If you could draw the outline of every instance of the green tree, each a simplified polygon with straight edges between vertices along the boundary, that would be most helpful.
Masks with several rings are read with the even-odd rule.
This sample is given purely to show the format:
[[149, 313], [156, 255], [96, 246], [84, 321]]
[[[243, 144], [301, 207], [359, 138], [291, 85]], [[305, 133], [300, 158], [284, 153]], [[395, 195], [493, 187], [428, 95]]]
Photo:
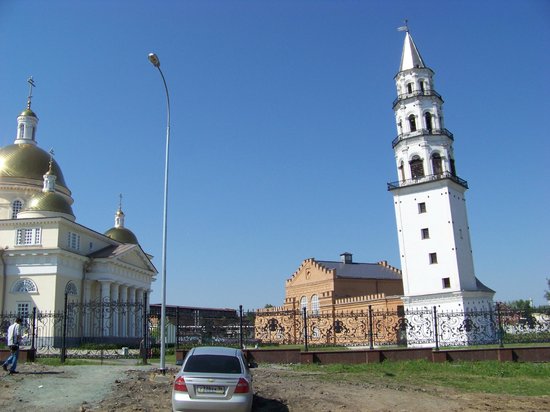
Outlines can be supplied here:
[[547, 278], [547, 280], [548, 290], [545, 291], [545, 295], [544, 296], [546, 300], [550, 302], [550, 278]]

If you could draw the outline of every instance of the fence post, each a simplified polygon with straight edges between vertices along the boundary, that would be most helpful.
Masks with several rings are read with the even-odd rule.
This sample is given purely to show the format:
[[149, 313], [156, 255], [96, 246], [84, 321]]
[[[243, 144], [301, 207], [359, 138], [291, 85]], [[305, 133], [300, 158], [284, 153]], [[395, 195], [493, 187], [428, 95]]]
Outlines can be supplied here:
[[33, 307], [32, 321], [31, 338], [31, 350], [35, 350], [35, 338], [36, 338], [35, 334], [36, 322], [36, 318], [37, 312], [36, 307]]
[[239, 315], [240, 321], [239, 328], [240, 344], [240, 348], [243, 349], [244, 349], [243, 342], [243, 309], [242, 305], [239, 305]]
[[374, 347], [373, 342], [373, 322], [372, 305], [369, 305], [368, 308], [369, 328], [369, 347], [372, 351]]
[[147, 292], [144, 292], [143, 307], [143, 344], [142, 361], [144, 365], [147, 364], [148, 354], [148, 347], [149, 349], [148, 340], [147, 315]]
[[62, 337], [61, 358], [60, 357], [61, 363], [65, 363], [66, 357], [66, 331], [67, 321], [68, 299], [68, 294], [69, 293], [65, 292], [64, 297], [64, 309], [63, 322]]
[[304, 324], [303, 330], [304, 336], [305, 352], [308, 352], [308, 341], [307, 322], [307, 308], [305, 307], [303, 307], [303, 326]]
[[180, 327], [179, 329], [180, 323], [179, 311], [180, 307], [178, 305], [176, 308], [176, 329], [175, 333], [176, 345], [176, 349], [179, 349], [180, 333]]
[[498, 327], [498, 333], [499, 347], [502, 348], [504, 347], [503, 340], [503, 336], [504, 332], [502, 324], [501, 311], [500, 302], [497, 302], [496, 305], [497, 309]]
[[433, 313], [434, 327], [435, 347], [435, 351], [439, 351], [439, 344], [438, 331], [437, 312], [435, 304], [433, 307]]

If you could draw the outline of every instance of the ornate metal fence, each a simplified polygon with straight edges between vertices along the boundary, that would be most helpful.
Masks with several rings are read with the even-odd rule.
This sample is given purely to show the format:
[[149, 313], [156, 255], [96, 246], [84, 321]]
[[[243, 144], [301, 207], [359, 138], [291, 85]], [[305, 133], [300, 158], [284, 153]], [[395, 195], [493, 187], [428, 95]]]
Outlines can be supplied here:
[[371, 348], [385, 346], [430, 347], [444, 347], [496, 344], [550, 342], [550, 308], [533, 309], [526, 311], [511, 310], [497, 305], [493, 311], [438, 312], [435, 307], [427, 310], [390, 312], [386, 311], [332, 312], [324, 313], [295, 310], [260, 310], [256, 312], [255, 331], [255, 338], [265, 344], [302, 344], [340, 346], [367, 346]]

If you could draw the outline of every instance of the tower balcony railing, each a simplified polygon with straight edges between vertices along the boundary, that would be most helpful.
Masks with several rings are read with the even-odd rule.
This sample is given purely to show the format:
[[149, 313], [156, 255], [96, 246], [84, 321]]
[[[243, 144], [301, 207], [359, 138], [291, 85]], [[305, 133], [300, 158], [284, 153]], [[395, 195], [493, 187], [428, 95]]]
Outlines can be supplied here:
[[415, 131], [399, 134], [392, 142], [392, 147], [394, 147], [401, 141], [411, 138], [424, 135], [445, 135], [450, 139], [454, 141], [454, 137], [452, 133], [447, 129], [443, 128], [444, 129], [419, 129]]
[[408, 93], [399, 94], [397, 98], [393, 101], [393, 109], [401, 100], [405, 100], [410, 98], [414, 98], [420, 96], [434, 96], [441, 100], [442, 104], [443, 103], [443, 99], [442, 99], [441, 95], [434, 90], [428, 89], [430, 90], [418, 90]]
[[402, 180], [388, 183], [387, 186], [389, 191], [404, 187], [409, 186], [445, 179], [449, 179], [462, 186], [468, 190], [468, 185], [467, 181], [447, 171], [446, 171], [439, 174], [435, 174], [409, 179]]

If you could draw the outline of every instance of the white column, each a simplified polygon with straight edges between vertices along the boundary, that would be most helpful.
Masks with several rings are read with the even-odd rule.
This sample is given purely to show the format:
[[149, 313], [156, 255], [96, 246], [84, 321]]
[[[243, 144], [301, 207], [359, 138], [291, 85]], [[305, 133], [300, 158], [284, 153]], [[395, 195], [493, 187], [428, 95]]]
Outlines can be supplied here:
[[123, 304], [123, 309], [124, 309], [122, 313], [120, 327], [120, 331], [119, 335], [122, 337], [128, 337], [128, 320], [131, 315], [130, 307], [129, 309], [128, 304], [128, 289], [127, 285], [120, 285], [120, 292], [119, 297], [120, 295], [119, 301], [122, 306]]
[[102, 316], [102, 335], [105, 337], [111, 336], [110, 333], [110, 312], [107, 306], [110, 304], [111, 298], [111, 290], [110, 286], [111, 282], [107, 280], [100, 280], [101, 288], [101, 302], [104, 306], [102, 310], [103, 311]]
[[[87, 280], [83, 280], [82, 289], [83, 287], [83, 301], [82, 303], [85, 308], [90, 308], [90, 303], [92, 299], [91, 296], [91, 281]], [[91, 322], [91, 315], [90, 310], [86, 310], [88, 311], [83, 312], [83, 316], [82, 320], [83, 324], [83, 336], [90, 336]]]
[[112, 315], [112, 328], [111, 326], [112, 336], [119, 336], [120, 312], [119, 303], [118, 299], [119, 297], [119, 284], [114, 282], [111, 285], [111, 294], [112, 300], [115, 305], [112, 308], [111, 317]]
[[136, 308], [135, 304], [136, 300], [135, 301], [136, 292], [135, 288], [130, 286], [128, 289], [128, 302], [130, 311], [129, 313], [128, 336], [131, 337], [137, 337], [136, 330]]

